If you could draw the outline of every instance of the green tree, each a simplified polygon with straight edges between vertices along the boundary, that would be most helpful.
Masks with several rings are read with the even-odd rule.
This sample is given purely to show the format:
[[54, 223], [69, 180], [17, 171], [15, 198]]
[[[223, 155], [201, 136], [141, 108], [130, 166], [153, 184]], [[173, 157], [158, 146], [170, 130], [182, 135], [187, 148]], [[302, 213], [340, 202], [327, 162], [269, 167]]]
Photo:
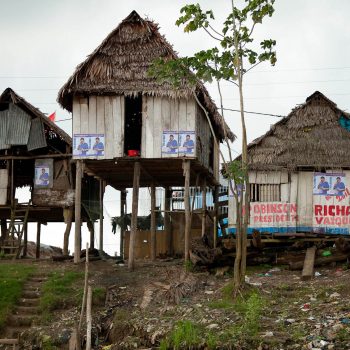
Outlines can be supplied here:
[[[242, 154], [239, 162], [233, 160], [228, 139], [225, 134], [225, 141], [228, 146], [228, 160], [225, 159], [224, 154], [220, 151], [226, 174], [230, 180], [230, 186], [236, 200], [236, 255], [234, 267], [234, 284], [236, 292], [243, 285], [246, 270], [247, 240], [247, 229], [249, 221], [249, 210], [250, 206], [247, 149], [247, 134], [245, 122], [244, 107], [243, 84], [245, 74], [261, 63], [267, 61], [272, 65], [276, 63], [275, 41], [271, 39], [262, 40], [259, 45], [255, 45], [253, 35], [257, 25], [262, 23], [264, 17], [272, 17], [274, 10], [274, 0], [245, 0], [241, 7], [235, 6], [234, 0], [231, 0], [229, 13], [223, 23], [221, 30], [216, 29], [213, 23], [215, 19], [214, 12], [210, 10], [203, 11], [199, 4], [191, 4], [184, 6], [181, 10], [181, 15], [176, 22], [177, 26], [184, 25], [184, 32], [193, 32], [199, 30], [204, 30], [206, 34], [216, 41], [217, 45], [197, 52], [192, 56], [171, 60], [157, 59], [150, 69], [150, 75], [171, 83], [177, 88], [185, 82], [196, 86], [200, 80], [207, 82], [216, 82], [220, 97], [220, 107], [222, 116], [224, 116], [224, 108], [220, 82], [224, 81], [232, 83], [233, 87], [238, 88], [240, 104], [240, 114], [242, 130]], [[204, 112], [211, 127], [209, 115], [205, 108], [195, 96], [197, 102]], [[213, 128], [211, 128], [214, 140], [218, 144]], [[245, 187], [245, 191], [239, 190]]]

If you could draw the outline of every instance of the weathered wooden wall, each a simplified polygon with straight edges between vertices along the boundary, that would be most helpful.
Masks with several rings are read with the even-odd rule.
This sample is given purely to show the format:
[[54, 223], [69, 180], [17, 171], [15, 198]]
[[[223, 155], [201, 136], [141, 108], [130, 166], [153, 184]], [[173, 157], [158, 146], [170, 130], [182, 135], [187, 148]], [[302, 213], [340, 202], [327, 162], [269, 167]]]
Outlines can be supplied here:
[[[98, 157], [98, 159], [112, 159], [116, 157], [124, 157], [124, 96], [91, 96], [87, 98], [74, 98], [73, 103], [73, 138], [75, 134], [105, 134], [105, 148], [104, 155]], [[93, 156], [85, 157], [74, 156], [75, 160], [80, 158], [85, 159], [87, 158], [92, 159], [97, 158]]]
[[141, 156], [145, 158], [179, 157], [177, 154], [172, 155], [166, 154], [162, 156], [161, 148], [162, 144], [162, 135], [163, 131], [196, 131], [196, 109], [194, 100], [178, 99], [173, 99], [162, 97], [158, 97], [144, 96], [142, 103], [143, 109], [142, 114], [143, 118], [142, 123], [142, 133]]
[[8, 179], [9, 180], [8, 174], [8, 170], [6, 169], [0, 169], [0, 205], [5, 205], [7, 201]]

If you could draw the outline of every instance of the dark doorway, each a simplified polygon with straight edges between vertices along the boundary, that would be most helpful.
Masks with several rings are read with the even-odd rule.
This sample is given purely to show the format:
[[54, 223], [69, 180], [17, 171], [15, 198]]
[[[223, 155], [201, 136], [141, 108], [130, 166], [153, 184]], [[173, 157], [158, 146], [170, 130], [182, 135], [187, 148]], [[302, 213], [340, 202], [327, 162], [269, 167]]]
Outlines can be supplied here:
[[128, 156], [128, 151], [132, 150], [141, 151], [142, 124], [142, 96], [140, 95], [136, 97], [125, 97], [125, 119], [124, 142], [124, 153]]

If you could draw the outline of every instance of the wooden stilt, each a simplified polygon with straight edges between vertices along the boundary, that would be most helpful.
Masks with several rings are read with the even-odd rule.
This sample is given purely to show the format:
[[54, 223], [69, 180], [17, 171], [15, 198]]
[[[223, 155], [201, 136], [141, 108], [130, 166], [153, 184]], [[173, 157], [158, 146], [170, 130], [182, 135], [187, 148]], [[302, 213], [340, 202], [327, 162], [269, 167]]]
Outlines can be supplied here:
[[155, 187], [154, 183], [152, 183], [151, 188], [151, 261], [155, 261], [156, 257], [156, 214], [155, 210], [156, 204], [156, 194]]
[[202, 229], [201, 234], [203, 238], [205, 234], [206, 224], [206, 187], [206, 178], [203, 178], [202, 185]]
[[1, 219], [1, 240], [5, 240], [7, 235], [7, 220], [5, 219]]
[[[126, 207], [127, 203], [126, 201], [127, 193], [125, 189], [121, 191], [120, 196], [121, 199], [120, 204], [120, 215], [122, 216], [126, 214], [127, 213], [127, 209]], [[122, 228], [120, 231], [120, 257], [123, 258], [124, 256], [124, 240], [125, 232]]]
[[168, 187], [166, 188], [165, 188], [164, 209], [164, 230], [166, 235], [167, 243], [167, 254], [170, 256], [174, 255], [173, 254], [172, 233], [171, 224], [170, 209], [171, 195], [171, 191]]
[[94, 244], [95, 238], [94, 221], [93, 223], [90, 219], [89, 221], [88, 219], [87, 224], [90, 235], [90, 248], [93, 249], [95, 248]]
[[76, 163], [76, 175], [75, 198], [75, 233], [74, 256], [74, 263], [79, 263], [80, 261], [81, 243], [81, 187], [83, 171], [83, 165], [82, 160], [77, 160]]
[[190, 160], [184, 160], [183, 163], [183, 167], [185, 179], [184, 199], [185, 213], [185, 242], [184, 253], [185, 261], [189, 261], [190, 239], [191, 222], [190, 203], [190, 192], [189, 194], [190, 188], [189, 190], [190, 184]]
[[139, 191], [140, 169], [140, 164], [137, 160], [134, 165], [133, 189], [132, 204], [131, 228], [130, 236], [129, 249], [129, 257], [128, 266], [129, 270], [133, 270], [134, 268], [134, 252], [136, 235], [137, 227], [138, 203]]
[[103, 180], [100, 180], [100, 189], [99, 208], [100, 215], [99, 222], [100, 222], [99, 229], [99, 251], [101, 257], [103, 253], [103, 218], [104, 220], [103, 211], [103, 199], [104, 195], [105, 185]]
[[64, 233], [63, 248], [63, 255], [67, 256], [68, 254], [69, 237], [70, 235], [73, 217], [73, 207], [65, 209], [64, 210], [64, 217], [66, 224], [66, 228]]
[[219, 186], [215, 186], [214, 191], [214, 221], [213, 226], [214, 224], [213, 237], [213, 246], [215, 249], [217, 244], [218, 230], [218, 223], [219, 207], [218, 203], [219, 191]]
[[22, 256], [23, 258], [27, 257], [28, 238], [28, 225], [29, 224], [25, 223], [23, 229], [24, 230], [23, 233], [23, 252]]
[[36, 245], [36, 259], [40, 259], [40, 246], [41, 226], [41, 222], [38, 222], [37, 224], [37, 228]]

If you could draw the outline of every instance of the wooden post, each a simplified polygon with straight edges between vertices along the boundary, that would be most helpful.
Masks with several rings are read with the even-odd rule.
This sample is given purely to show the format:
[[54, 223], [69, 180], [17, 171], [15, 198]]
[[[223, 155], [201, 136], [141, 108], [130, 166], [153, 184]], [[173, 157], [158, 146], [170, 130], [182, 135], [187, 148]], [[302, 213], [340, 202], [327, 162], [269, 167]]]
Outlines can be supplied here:
[[103, 211], [103, 205], [104, 189], [105, 185], [103, 180], [100, 180], [100, 191], [99, 206], [99, 210], [100, 214], [99, 221], [100, 225], [99, 226], [99, 251], [101, 257], [103, 253]]
[[185, 262], [189, 260], [190, 240], [191, 221], [190, 204], [190, 192], [189, 194], [190, 188], [190, 160], [184, 160], [183, 163], [183, 167], [185, 179], [184, 199], [185, 213], [185, 243], [184, 252]]
[[219, 207], [218, 203], [219, 191], [219, 186], [215, 186], [214, 191], [214, 223], [213, 238], [213, 246], [215, 249], [217, 244], [218, 230], [218, 223]]
[[303, 280], [307, 280], [311, 279], [314, 275], [314, 267], [316, 251], [316, 246], [314, 246], [312, 247], [307, 249], [304, 262], [301, 279]]
[[205, 234], [206, 224], [206, 187], [206, 179], [204, 176], [202, 183], [202, 228], [201, 235], [203, 238]]
[[27, 221], [24, 225], [23, 229], [24, 233], [23, 231], [24, 238], [23, 241], [23, 253], [22, 257], [24, 258], [27, 257], [28, 238], [28, 224]]
[[86, 305], [87, 293], [88, 283], [89, 263], [89, 245], [90, 244], [86, 243], [86, 252], [85, 269], [84, 288], [82, 304], [79, 322], [78, 327], [79, 334], [81, 329], [84, 313]]
[[88, 228], [90, 235], [90, 248], [92, 249], [96, 248], [94, 246], [95, 235], [94, 226], [94, 222], [90, 220], [88, 220], [87, 223]]
[[3, 242], [6, 238], [7, 240], [7, 220], [5, 219], [1, 219], [1, 240], [3, 240]]
[[[127, 193], [125, 189], [121, 191], [120, 196], [121, 199], [120, 204], [120, 215], [122, 216], [126, 214], [127, 214], [127, 200], [126, 202], [127, 197]], [[120, 231], [120, 257], [123, 258], [124, 256], [124, 238], [125, 232], [122, 228]]]
[[140, 169], [140, 164], [137, 160], [134, 164], [133, 190], [132, 201], [132, 209], [131, 224], [131, 228], [129, 244], [129, 255], [128, 266], [129, 270], [133, 270], [134, 268], [134, 251], [136, 235], [137, 227], [138, 204], [139, 191]]
[[86, 346], [86, 350], [91, 350], [91, 342], [92, 322], [92, 313], [91, 315], [92, 307], [92, 288], [89, 284], [88, 288], [87, 297], [87, 308], [86, 313], [87, 331]]
[[36, 259], [40, 259], [40, 244], [41, 228], [41, 222], [38, 222], [37, 224], [37, 228], [36, 245]]
[[154, 183], [152, 183], [151, 188], [151, 261], [155, 261], [156, 257], [156, 214], [155, 210], [156, 204], [156, 194], [155, 187]]
[[80, 261], [81, 243], [81, 188], [82, 184], [83, 166], [82, 160], [77, 160], [76, 163], [76, 175], [75, 198], [75, 234], [74, 257], [74, 263], [79, 263]]
[[63, 248], [63, 255], [68, 256], [69, 237], [70, 235], [73, 217], [73, 207], [71, 207], [67, 209], [65, 208], [63, 209], [64, 213], [64, 219], [66, 223], [66, 228], [64, 233]]
[[173, 256], [173, 246], [172, 241], [173, 243], [172, 235], [171, 220], [169, 210], [170, 212], [171, 191], [168, 187], [166, 188], [165, 188], [164, 209], [164, 230], [166, 235], [167, 243], [167, 252], [169, 256]]

